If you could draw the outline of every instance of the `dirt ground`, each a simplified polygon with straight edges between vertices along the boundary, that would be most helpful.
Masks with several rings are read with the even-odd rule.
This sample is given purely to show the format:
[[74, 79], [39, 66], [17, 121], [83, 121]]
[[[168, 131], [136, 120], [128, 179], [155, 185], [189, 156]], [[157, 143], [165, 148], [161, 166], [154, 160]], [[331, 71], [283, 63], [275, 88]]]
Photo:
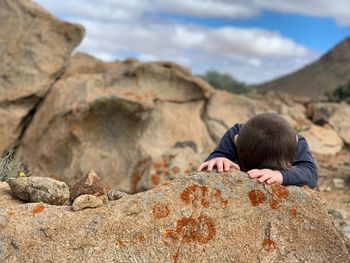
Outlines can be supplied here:
[[320, 177], [317, 189], [318, 190], [328, 209], [330, 215], [337, 226], [350, 238], [350, 149], [345, 149], [341, 152], [332, 156], [314, 156], [318, 162]]

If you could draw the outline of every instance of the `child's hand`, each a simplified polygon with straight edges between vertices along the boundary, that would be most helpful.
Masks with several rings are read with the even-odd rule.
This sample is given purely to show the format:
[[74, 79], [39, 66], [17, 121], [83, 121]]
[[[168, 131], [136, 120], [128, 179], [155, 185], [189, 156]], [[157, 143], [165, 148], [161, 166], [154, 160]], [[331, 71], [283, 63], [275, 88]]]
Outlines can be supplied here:
[[281, 172], [276, 170], [264, 169], [254, 169], [247, 172], [249, 178], [255, 178], [261, 183], [266, 182], [264, 183], [271, 184], [276, 183], [278, 184], [282, 184], [283, 182], [283, 177]]
[[198, 167], [197, 171], [200, 171], [207, 167], [207, 171], [211, 172], [216, 165], [217, 169], [217, 170], [219, 173], [224, 171], [228, 171], [232, 168], [239, 170], [240, 170], [240, 168], [237, 164], [226, 158], [222, 157], [218, 157], [203, 163]]

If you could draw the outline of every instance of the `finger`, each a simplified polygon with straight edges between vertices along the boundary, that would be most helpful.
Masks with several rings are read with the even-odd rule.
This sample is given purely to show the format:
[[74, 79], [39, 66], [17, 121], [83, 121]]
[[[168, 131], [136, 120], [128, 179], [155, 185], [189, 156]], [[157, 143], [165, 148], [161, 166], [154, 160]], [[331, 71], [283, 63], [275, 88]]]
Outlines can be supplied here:
[[225, 161], [223, 162], [224, 166], [224, 169], [226, 172], [230, 170], [231, 166], [232, 168], [234, 163], [229, 161]]
[[202, 165], [201, 163], [197, 169], [198, 172], [201, 171], [208, 165], [209, 161], [205, 162], [202, 163]]
[[265, 174], [261, 176], [258, 180], [261, 184], [262, 183], [271, 178], [272, 176], [269, 174]]
[[239, 165], [233, 162], [231, 162], [231, 167], [233, 167], [235, 169], [240, 170], [240, 169]]
[[250, 178], [258, 178], [264, 175], [263, 171], [259, 170], [254, 170], [256, 171], [251, 172], [253, 171], [248, 172], [249, 179]]
[[216, 161], [216, 165], [219, 173], [223, 172], [223, 161], [219, 159], [219, 160]]
[[212, 171], [214, 166], [216, 163], [216, 161], [214, 160], [210, 160], [208, 164], [208, 166], [207, 171], [211, 172]]
[[272, 177], [265, 182], [270, 185], [271, 184], [275, 183], [277, 181], [276, 178]]

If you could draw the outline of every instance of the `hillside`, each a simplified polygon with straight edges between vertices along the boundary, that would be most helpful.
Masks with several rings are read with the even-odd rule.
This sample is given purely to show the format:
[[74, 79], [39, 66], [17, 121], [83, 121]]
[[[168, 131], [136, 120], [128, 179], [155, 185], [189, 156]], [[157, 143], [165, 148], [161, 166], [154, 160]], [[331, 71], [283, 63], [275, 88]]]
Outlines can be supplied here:
[[315, 99], [320, 99], [326, 92], [330, 92], [340, 85], [345, 84], [350, 78], [350, 37], [348, 37], [324, 55], [318, 60], [293, 73], [269, 82], [264, 83], [260, 85], [255, 86], [256, 89], [260, 91], [281, 91], [296, 95], [305, 96]]

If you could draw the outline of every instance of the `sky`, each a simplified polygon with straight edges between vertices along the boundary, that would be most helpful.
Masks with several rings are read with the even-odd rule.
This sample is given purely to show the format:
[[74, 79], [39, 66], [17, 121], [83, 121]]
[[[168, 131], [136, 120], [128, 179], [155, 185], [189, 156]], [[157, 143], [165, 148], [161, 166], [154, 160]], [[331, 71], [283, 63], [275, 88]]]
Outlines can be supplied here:
[[105, 61], [121, 60], [132, 57], [142, 61], [168, 60], [192, 68], [193, 74], [204, 74], [208, 69], [230, 74], [240, 81], [250, 84], [262, 83], [290, 73], [316, 60], [323, 54], [350, 35], [350, 0], [344, 0], [153, 0], [34, 0], [62, 20], [82, 24], [86, 30], [85, 38], [76, 51], [85, 52]]

